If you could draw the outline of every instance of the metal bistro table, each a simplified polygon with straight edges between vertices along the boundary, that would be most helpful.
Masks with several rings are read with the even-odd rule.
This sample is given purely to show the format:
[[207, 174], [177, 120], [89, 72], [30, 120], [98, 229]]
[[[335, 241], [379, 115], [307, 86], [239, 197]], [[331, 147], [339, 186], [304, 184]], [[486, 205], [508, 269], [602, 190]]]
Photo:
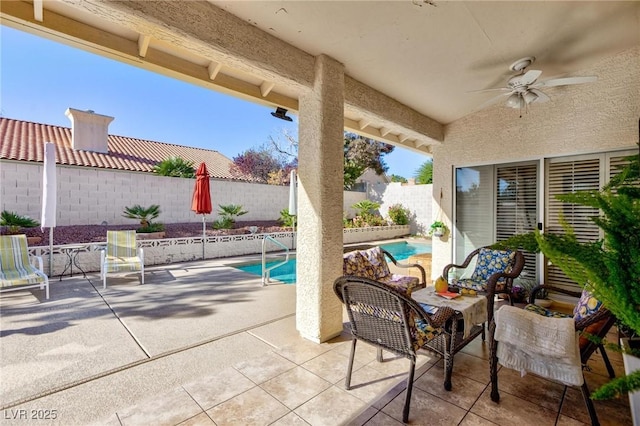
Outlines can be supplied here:
[[83, 275], [86, 279], [86, 274], [84, 270], [78, 265], [77, 260], [77, 256], [87, 245], [79, 244], [75, 245], [72, 244], [68, 245], [64, 245], [60, 247], [61, 252], [65, 253], [67, 257], [67, 261], [64, 269], [60, 275], [59, 279], [60, 281], [68, 269], [70, 271], [69, 277], [73, 277], [73, 268], [74, 264], [76, 267]]
[[446, 339], [442, 336], [427, 343], [425, 349], [438, 353], [445, 358], [448, 351], [451, 365], [445, 365], [445, 381], [444, 386], [446, 390], [451, 390], [451, 373], [453, 366], [453, 358], [456, 353], [479, 335], [485, 340], [485, 324], [487, 320], [487, 300], [484, 295], [468, 296], [459, 296], [453, 299], [447, 299], [435, 293], [434, 287], [431, 286], [412, 292], [411, 297], [423, 306], [427, 312], [446, 306], [452, 308], [458, 315], [456, 323], [453, 327], [454, 331], [452, 338], [451, 346], [447, 352]]

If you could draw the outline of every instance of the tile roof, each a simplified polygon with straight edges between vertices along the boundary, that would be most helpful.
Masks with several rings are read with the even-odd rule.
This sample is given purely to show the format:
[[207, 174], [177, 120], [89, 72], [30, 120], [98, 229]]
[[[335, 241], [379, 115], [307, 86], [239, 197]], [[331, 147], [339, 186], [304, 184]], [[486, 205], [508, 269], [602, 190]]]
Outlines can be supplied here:
[[56, 144], [56, 164], [133, 171], [151, 172], [155, 164], [171, 156], [177, 156], [194, 163], [195, 167], [204, 161], [212, 178], [239, 179], [231, 175], [229, 168], [234, 162], [217, 151], [120, 136], [108, 135], [108, 153], [103, 153], [73, 149], [71, 128], [24, 121], [0, 117], [0, 159], [35, 162], [43, 162], [43, 148], [46, 141]]

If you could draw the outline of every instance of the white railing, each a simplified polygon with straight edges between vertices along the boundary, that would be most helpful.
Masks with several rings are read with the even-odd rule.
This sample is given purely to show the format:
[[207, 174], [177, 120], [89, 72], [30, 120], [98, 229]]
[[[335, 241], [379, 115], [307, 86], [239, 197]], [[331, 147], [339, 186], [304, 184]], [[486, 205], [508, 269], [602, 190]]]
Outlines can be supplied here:
[[[289, 248], [272, 237], [270, 236], [265, 236], [262, 242], [262, 250], [261, 254], [262, 268], [262, 284], [263, 286], [267, 285], [270, 281], [270, 270], [274, 269], [287, 263], [289, 259]], [[285, 250], [285, 259], [277, 264], [273, 265], [268, 268], [266, 266], [266, 246], [267, 242], [272, 242], [272, 243], [281, 247]]]

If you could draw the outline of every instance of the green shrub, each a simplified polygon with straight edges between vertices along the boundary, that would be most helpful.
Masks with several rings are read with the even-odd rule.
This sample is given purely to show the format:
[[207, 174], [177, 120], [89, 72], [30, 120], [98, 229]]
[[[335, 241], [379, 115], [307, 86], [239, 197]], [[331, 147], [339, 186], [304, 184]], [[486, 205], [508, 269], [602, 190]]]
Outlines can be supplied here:
[[399, 204], [395, 204], [390, 206], [388, 212], [389, 217], [394, 225], [406, 225], [409, 223], [409, 219], [410, 211], [406, 208]]
[[222, 229], [232, 229], [235, 223], [231, 218], [227, 217], [223, 217], [218, 219], [213, 222], [213, 229], [219, 230]]
[[163, 176], [192, 178], [196, 177], [196, 173], [193, 162], [188, 161], [180, 157], [172, 156], [156, 164], [153, 168], [154, 173]]
[[280, 217], [277, 221], [282, 225], [280, 226], [289, 227], [293, 227], [294, 225], [295, 215], [293, 215], [289, 214], [289, 212], [288, 208], [286, 208], [280, 211]]

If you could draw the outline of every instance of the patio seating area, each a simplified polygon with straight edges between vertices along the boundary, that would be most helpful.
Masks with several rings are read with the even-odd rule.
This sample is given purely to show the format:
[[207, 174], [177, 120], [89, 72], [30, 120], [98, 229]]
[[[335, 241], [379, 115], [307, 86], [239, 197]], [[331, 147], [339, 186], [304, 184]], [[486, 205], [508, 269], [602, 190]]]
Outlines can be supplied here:
[[[140, 285], [139, 274], [110, 277], [108, 289], [103, 289], [99, 272], [57, 280], [51, 286], [51, 297], [48, 301], [38, 288], [0, 296], [1, 325], [0, 374], [3, 424], [47, 423], [36, 418], [48, 418], [51, 424], [165, 425], [184, 424], [210, 424], [275, 425], [401, 424], [408, 360], [385, 353], [385, 363], [376, 361], [376, 349], [362, 343], [357, 348], [349, 392], [344, 387], [351, 344], [348, 332], [326, 343], [317, 344], [301, 338], [295, 328], [296, 286], [273, 283], [262, 288], [260, 278], [227, 266], [235, 261], [248, 261], [247, 257], [145, 267], [145, 285]], [[478, 337], [455, 355], [451, 393], [443, 389], [443, 361], [430, 353], [419, 351], [408, 424], [476, 425], [483, 424], [577, 425], [590, 423], [579, 389], [570, 389], [530, 375], [521, 378], [514, 370], [499, 370], [500, 405], [490, 401], [489, 345]], [[602, 425], [631, 425], [631, 418], [627, 399], [594, 403]], [[585, 375], [592, 390], [609, 379], [600, 354], [592, 355]], [[619, 354], [609, 354], [617, 375], [624, 372]]]

